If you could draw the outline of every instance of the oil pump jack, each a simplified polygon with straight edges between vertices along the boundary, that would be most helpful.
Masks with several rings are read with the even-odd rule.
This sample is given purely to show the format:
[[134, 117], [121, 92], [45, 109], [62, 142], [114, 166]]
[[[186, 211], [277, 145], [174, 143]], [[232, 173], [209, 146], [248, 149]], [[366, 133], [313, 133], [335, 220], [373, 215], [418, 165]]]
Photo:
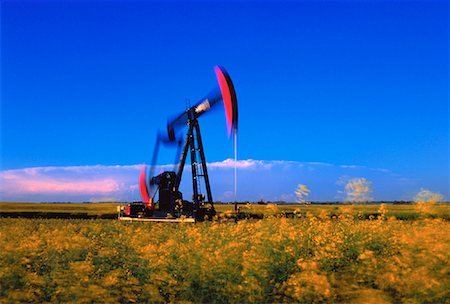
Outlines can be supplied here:
[[[237, 100], [233, 84], [229, 75], [223, 67], [215, 66], [215, 72], [218, 82], [218, 87], [205, 97], [179, 114], [168, 120], [167, 125], [167, 132], [158, 132], [154, 149], [151, 167], [142, 166], [140, 176], [140, 190], [143, 202], [132, 203], [120, 208], [119, 219], [126, 220], [185, 222], [194, 222], [212, 218], [215, 214], [215, 210], [200, 129], [199, 118], [213, 108], [220, 104], [224, 105], [228, 136], [237, 137], [238, 114]], [[177, 146], [177, 159], [181, 155], [179, 163], [173, 171], [165, 171], [153, 177], [157, 161], [158, 152], [161, 145]], [[192, 201], [183, 200], [182, 194], [179, 190], [187, 157], [190, 156], [193, 194]], [[187, 129], [182, 150], [181, 146], [183, 141], [178, 134], [187, 125]], [[200, 186], [200, 179], [203, 179], [206, 190], [206, 200]], [[153, 201], [158, 193], [158, 201]]]

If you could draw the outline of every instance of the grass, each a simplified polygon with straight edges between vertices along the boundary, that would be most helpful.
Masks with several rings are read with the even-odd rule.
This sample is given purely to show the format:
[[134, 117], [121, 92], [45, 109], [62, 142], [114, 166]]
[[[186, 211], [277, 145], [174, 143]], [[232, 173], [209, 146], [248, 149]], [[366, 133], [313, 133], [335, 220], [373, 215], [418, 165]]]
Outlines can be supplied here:
[[51, 212], [82, 213], [87, 213], [92, 215], [113, 214], [117, 213], [117, 203], [101, 203], [91, 204], [69, 203], [64, 203], [60, 204], [54, 203], [22, 203], [4, 202], [0, 202], [0, 212], [4, 213], [9, 212]]
[[[298, 213], [304, 216], [309, 213], [318, 216], [324, 212], [330, 216], [339, 216], [345, 210], [350, 208], [356, 218], [367, 219], [371, 216], [375, 217], [380, 215], [380, 204], [355, 204], [351, 205], [347, 204], [319, 205], [301, 205], [297, 204], [283, 205], [267, 205], [249, 204], [247, 205], [239, 205], [240, 212], [247, 214], [259, 215], [261, 217], [269, 215], [282, 215]], [[385, 204], [387, 211], [386, 216], [390, 216], [403, 220], [414, 220], [424, 216], [415, 204], [403, 205]], [[433, 204], [425, 217], [440, 218], [450, 220], [450, 204]], [[219, 213], [225, 213], [233, 210], [234, 205], [216, 205], [216, 208]]]
[[[379, 213], [380, 204], [332, 205], [301, 205], [297, 204], [285, 205], [268, 205], [248, 204], [246, 205], [239, 205], [240, 212], [248, 215], [261, 217], [279, 214], [291, 214], [295, 212], [300, 212], [304, 217], [308, 213], [318, 215], [324, 211], [328, 214], [337, 216], [342, 213], [342, 210], [351, 206], [356, 217], [359, 216], [367, 220], [371, 215], [376, 217]], [[15, 212], [67, 213], [85, 213], [98, 216], [107, 215], [112, 215], [113, 218], [117, 213], [117, 203], [76, 204], [22, 203], [14, 203], [2, 202], [0, 205], [0, 212], [6, 216], [8, 213]], [[387, 216], [395, 216], [397, 219], [410, 220], [418, 219], [421, 215], [416, 205], [402, 205], [386, 204], [387, 212]], [[435, 204], [427, 215], [428, 217], [445, 219], [450, 220], [450, 204]], [[228, 214], [234, 210], [234, 204], [216, 204], [215, 207], [220, 216]]]

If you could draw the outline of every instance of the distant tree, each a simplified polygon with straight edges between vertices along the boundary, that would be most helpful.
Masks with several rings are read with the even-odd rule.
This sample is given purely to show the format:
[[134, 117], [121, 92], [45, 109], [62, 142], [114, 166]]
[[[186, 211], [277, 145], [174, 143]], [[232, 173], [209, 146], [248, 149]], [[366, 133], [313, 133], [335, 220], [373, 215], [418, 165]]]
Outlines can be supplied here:
[[267, 203], [262, 199], [258, 201], [257, 204], [262, 205], [266, 205]]
[[373, 198], [369, 196], [372, 192], [372, 183], [365, 178], [353, 178], [348, 181], [345, 187], [346, 195], [346, 201], [353, 202], [366, 202], [373, 201]]
[[299, 184], [295, 192], [295, 194], [297, 198], [297, 202], [300, 203], [306, 203], [306, 197], [309, 196], [310, 192], [310, 190], [306, 185], [300, 184]]

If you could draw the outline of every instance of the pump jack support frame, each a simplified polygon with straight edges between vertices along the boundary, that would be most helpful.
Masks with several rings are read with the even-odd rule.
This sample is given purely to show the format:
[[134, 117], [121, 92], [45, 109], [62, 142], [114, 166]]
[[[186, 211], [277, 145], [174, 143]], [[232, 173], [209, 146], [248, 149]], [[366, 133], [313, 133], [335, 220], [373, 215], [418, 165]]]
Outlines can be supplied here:
[[[211, 206], [214, 211], [214, 206], [211, 191], [205, 156], [201, 136], [200, 127], [194, 111], [190, 110], [188, 114], [189, 115], [188, 124], [188, 130], [186, 136], [178, 169], [175, 186], [175, 190], [178, 192], [182, 176], [188, 153], [188, 150], [190, 150], [192, 177], [193, 194], [194, 210], [199, 210], [201, 202], [199, 196], [199, 176], [204, 178], [207, 195], [207, 201]], [[202, 174], [197, 171], [197, 150], [200, 158], [202, 169]], [[196, 140], [197, 142], [197, 148], [196, 145]]]

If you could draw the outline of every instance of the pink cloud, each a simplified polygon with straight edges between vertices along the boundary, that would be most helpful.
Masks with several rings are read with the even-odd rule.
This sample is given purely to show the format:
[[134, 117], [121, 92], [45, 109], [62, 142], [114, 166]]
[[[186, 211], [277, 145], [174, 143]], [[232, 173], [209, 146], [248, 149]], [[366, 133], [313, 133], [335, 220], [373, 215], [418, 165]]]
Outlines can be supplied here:
[[79, 181], [75, 179], [70, 181], [46, 176], [37, 170], [24, 169], [21, 173], [19, 170], [14, 170], [2, 172], [0, 176], [0, 180], [2, 180], [2, 192], [6, 194], [62, 194], [62, 193], [70, 195], [85, 194], [110, 194], [121, 190], [121, 183], [113, 178], [103, 177], [98, 179], [88, 180], [84, 179]]
[[63, 182], [54, 180], [36, 181], [27, 181], [19, 182], [16, 186], [20, 189], [25, 192], [32, 193], [69, 193], [73, 194], [86, 193], [90, 193], [94, 194], [101, 193], [111, 193], [120, 189], [118, 183], [114, 180], [107, 180], [97, 180], [86, 182], [82, 181], [74, 182]]

